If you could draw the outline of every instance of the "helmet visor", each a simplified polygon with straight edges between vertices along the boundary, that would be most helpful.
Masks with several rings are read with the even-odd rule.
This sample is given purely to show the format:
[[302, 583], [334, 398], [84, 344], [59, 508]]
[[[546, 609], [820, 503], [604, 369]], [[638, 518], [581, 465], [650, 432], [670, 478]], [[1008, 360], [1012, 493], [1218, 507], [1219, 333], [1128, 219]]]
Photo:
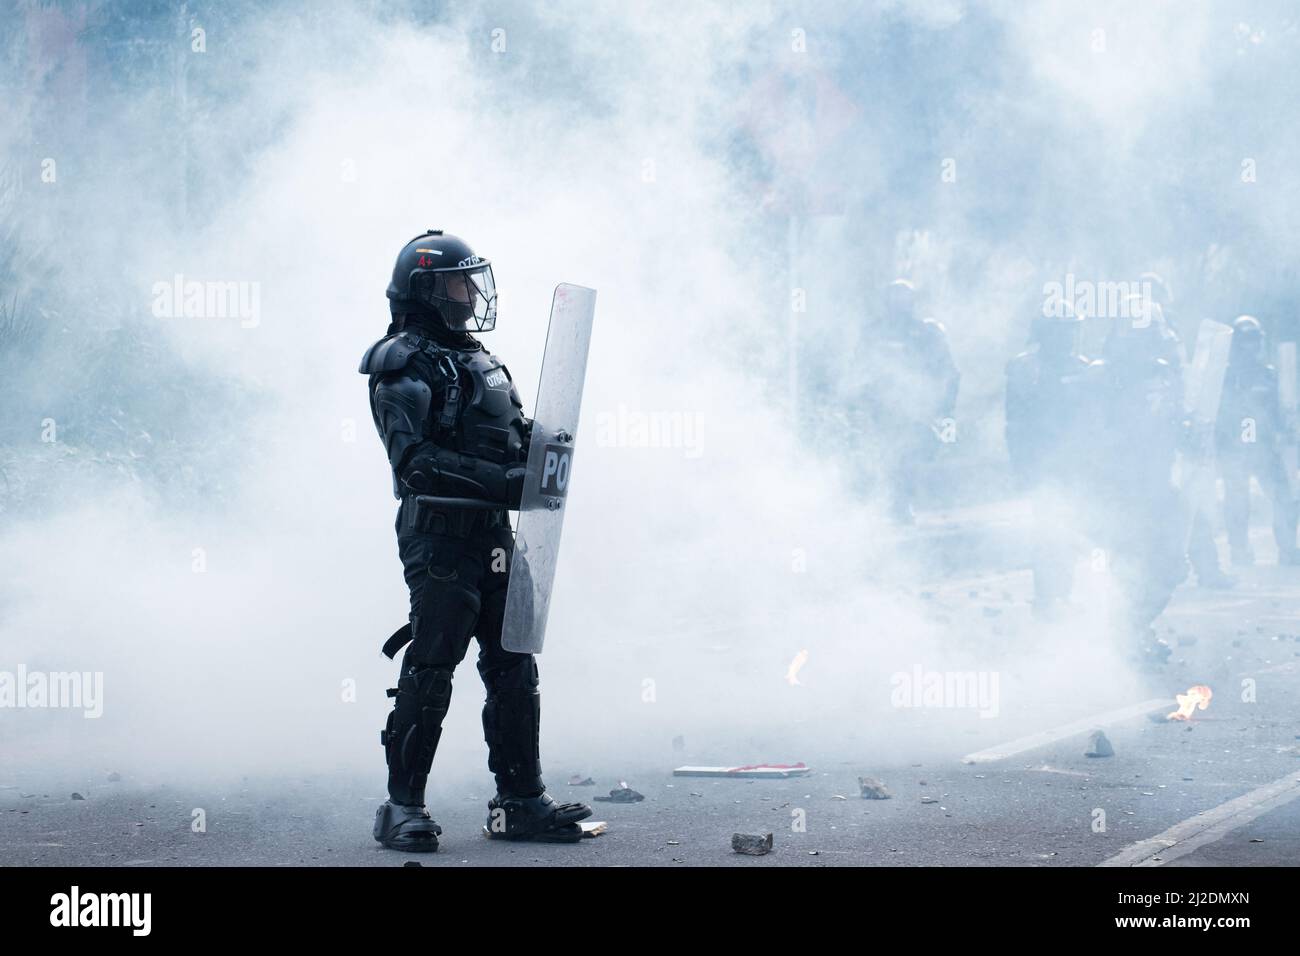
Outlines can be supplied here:
[[485, 263], [471, 268], [435, 271], [419, 271], [412, 276], [412, 288], [417, 299], [438, 311], [448, 329], [460, 332], [480, 332], [493, 330], [496, 319], [496, 292], [491, 265]]

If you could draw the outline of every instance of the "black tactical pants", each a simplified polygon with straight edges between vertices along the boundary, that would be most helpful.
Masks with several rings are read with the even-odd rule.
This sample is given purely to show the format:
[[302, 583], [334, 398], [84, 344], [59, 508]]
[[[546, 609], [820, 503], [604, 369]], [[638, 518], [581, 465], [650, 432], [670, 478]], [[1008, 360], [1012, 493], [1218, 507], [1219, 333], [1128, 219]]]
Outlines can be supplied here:
[[404, 653], [393, 709], [384, 738], [389, 767], [389, 792], [394, 802], [417, 805], [424, 802], [424, 788], [450, 701], [453, 673], [466, 654], [471, 638], [479, 639], [478, 670], [488, 692], [482, 717], [489, 750], [489, 769], [495, 774], [499, 793], [527, 797], [542, 791], [538, 750], [539, 713], [538, 674], [534, 655], [509, 652], [500, 644], [514, 538], [504, 512], [424, 512], [417, 523], [408, 520], [405, 504], [398, 520], [399, 552], [410, 593], [411, 642]]
[[1249, 559], [1252, 550], [1249, 543], [1249, 530], [1251, 501], [1250, 480], [1253, 474], [1272, 506], [1272, 529], [1279, 553], [1279, 563], [1292, 563], [1296, 560], [1297, 542], [1297, 507], [1292, 497], [1280, 455], [1271, 447], [1260, 445], [1220, 453], [1219, 463], [1224, 485], [1224, 520], [1234, 560]]
[[1163, 610], [1187, 572], [1185, 524], [1179, 498], [1172, 488], [1160, 488], [1149, 494], [1111, 504], [1104, 521], [1105, 528], [1101, 541], [1110, 553], [1110, 564], [1121, 598], [1117, 623], [1132, 632], [1144, 633]]

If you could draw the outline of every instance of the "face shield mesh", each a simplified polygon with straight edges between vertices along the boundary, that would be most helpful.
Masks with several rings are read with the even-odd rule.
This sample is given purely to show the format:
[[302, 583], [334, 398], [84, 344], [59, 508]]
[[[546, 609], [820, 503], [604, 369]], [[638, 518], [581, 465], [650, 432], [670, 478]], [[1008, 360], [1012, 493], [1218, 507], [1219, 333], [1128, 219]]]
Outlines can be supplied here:
[[463, 269], [417, 272], [412, 275], [411, 288], [417, 300], [437, 310], [449, 330], [461, 332], [480, 332], [493, 330], [496, 319], [496, 291], [490, 263]]

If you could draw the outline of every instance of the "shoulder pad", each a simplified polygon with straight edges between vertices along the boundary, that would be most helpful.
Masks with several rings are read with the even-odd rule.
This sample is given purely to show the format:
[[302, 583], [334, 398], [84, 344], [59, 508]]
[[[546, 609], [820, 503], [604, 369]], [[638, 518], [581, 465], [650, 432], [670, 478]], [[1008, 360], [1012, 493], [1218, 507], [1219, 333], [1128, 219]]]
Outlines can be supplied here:
[[399, 332], [381, 339], [370, 347], [363, 356], [358, 371], [363, 374], [374, 374], [394, 371], [404, 367], [412, 355], [419, 351], [419, 347], [404, 334]]

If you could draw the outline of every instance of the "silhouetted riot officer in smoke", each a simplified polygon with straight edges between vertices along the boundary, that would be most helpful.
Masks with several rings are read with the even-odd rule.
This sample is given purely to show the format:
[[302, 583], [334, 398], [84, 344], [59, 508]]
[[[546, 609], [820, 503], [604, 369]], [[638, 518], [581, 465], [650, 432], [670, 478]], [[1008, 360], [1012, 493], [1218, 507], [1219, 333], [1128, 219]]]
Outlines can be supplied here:
[[960, 376], [953, 360], [944, 327], [933, 318], [918, 319], [915, 309], [915, 290], [911, 282], [898, 278], [885, 287], [882, 313], [867, 323], [854, 371], [862, 383], [855, 419], [873, 443], [871, 451], [879, 469], [879, 478], [891, 517], [904, 524], [913, 521], [912, 500], [919, 486], [925, 485], [927, 466], [933, 461], [944, 433], [952, 428]]
[[1234, 321], [1229, 360], [1215, 433], [1218, 462], [1224, 485], [1224, 516], [1234, 566], [1249, 566], [1255, 562], [1248, 535], [1250, 510], [1250, 480], [1253, 475], [1271, 502], [1273, 534], [1278, 548], [1280, 565], [1300, 564], [1296, 546], [1297, 514], [1279, 448], [1286, 429], [1280, 404], [1276, 369], [1267, 362], [1264, 330], [1256, 318], [1244, 314]]
[[387, 726], [381, 736], [387, 757], [389, 799], [377, 812], [373, 837], [388, 848], [426, 852], [436, 850], [441, 829], [425, 809], [425, 787], [450, 701], [453, 675], [474, 636], [479, 640], [478, 668], [487, 692], [482, 721], [498, 795], [489, 803], [489, 836], [569, 842], [582, 838], [578, 822], [592, 812], [582, 803], [558, 804], [545, 790], [540, 771], [538, 671], [533, 655], [506, 651], [501, 642], [513, 537], [506, 509], [519, 508], [531, 427], [507, 369], [469, 333], [492, 330], [496, 319], [496, 295], [491, 266], [459, 238], [433, 230], [411, 240], [399, 253], [387, 293], [392, 319], [387, 335], [368, 349], [359, 370], [369, 376], [371, 410], [392, 469], [394, 494], [401, 500], [396, 523], [399, 551], [410, 593], [410, 619], [383, 647], [390, 657], [407, 644]]
[[[1167, 282], [1158, 273], [1149, 271], [1139, 277], [1144, 293], [1154, 307], [1149, 310], [1150, 319], [1159, 329], [1162, 346], [1161, 355], [1178, 374], [1181, 382], [1187, 358], [1179, 331], [1174, 309], [1174, 296]], [[1197, 584], [1202, 587], [1219, 589], [1235, 587], [1236, 580], [1222, 570], [1214, 538], [1212, 517], [1194, 502], [1187, 502], [1191, 508], [1191, 523], [1188, 535], [1187, 558], [1196, 575]], [[1200, 436], [1189, 431], [1185, 433], [1182, 448], [1185, 454], [1193, 456], [1211, 454], [1211, 449], [1198, 447]]]
[[1167, 357], [1167, 344], [1160, 321], [1150, 311], [1159, 307], [1136, 297], [1128, 303], [1128, 314], [1115, 319], [1099, 359], [1088, 367], [1083, 460], [1093, 494], [1089, 511], [1098, 542], [1103, 546], [1122, 602], [1115, 623], [1135, 638], [1140, 659], [1161, 664], [1171, 651], [1155, 637], [1150, 627], [1186, 575], [1186, 520], [1180, 497], [1172, 482], [1172, 467], [1184, 432], [1181, 378]]
[[1069, 303], [1059, 299], [1047, 302], [1031, 326], [1030, 348], [1008, 362], [1005, 407], [1005, 436], [1013, 472], [1019, 485], [1030, 494], [1033, 505], [1033, 542], [1034, 616], [1049, 618], [1071, 597], [1078, 530], [1073, 507], [1080, 488], [1078, 433], [1086, 372], [1090, 362], [1078, 353], [1082, 321]]

